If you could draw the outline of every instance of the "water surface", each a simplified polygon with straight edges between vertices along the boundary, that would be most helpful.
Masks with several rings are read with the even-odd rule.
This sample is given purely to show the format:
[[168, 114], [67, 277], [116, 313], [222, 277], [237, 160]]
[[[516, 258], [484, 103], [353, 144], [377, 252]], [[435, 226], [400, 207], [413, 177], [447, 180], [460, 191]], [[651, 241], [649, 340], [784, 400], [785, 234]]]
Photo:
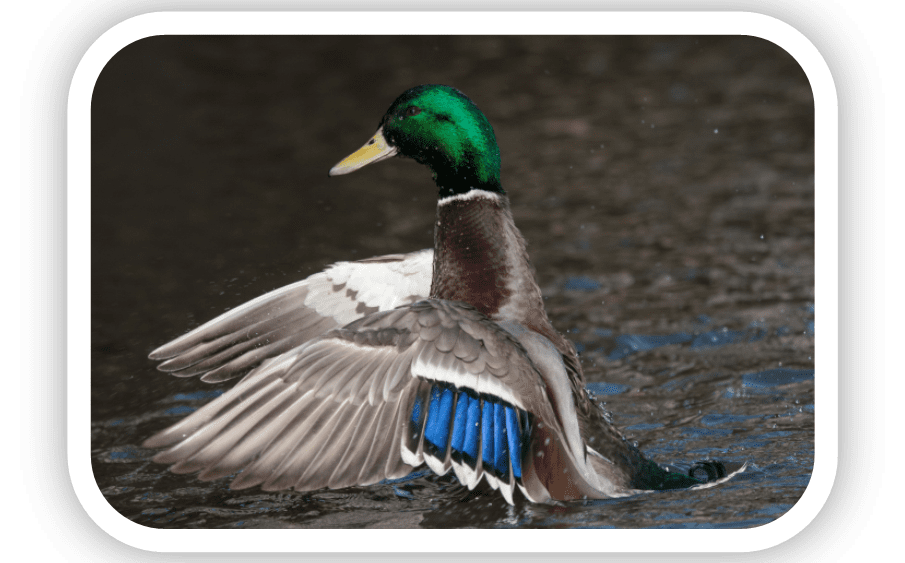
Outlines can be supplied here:
[[[814, 457], [814, 293], [813, 99], [800, 67], [776, 45], [751, 37], [446, 38], [156, 37], [131, 44], [107, 64], [92, 100], [92, 462], [98, 486], [114, 508], [130, 520], [152, 527], [753, 527], [778, 519], [800, 498], [809, 481]], [[707, 457], [750, 466], [746, 472], [719, 487], [559, 505], [506, 504], [497, 493], [465, 490], [455, 479], [418, 471], [404, 479], [368, 487], [307, 493], [228, 490], [228, 479], [206, 483], [150, 462], [141, 441], [214, 398], [233, 383], [209, 385], [156, 372], [149, 351], [234, 306], [323, 269], [329, 262], [431, 247], [436, 194], [428, 171], [410, 161], [383, 162], [348, 176], [327, 179], [326, 170], [369, 138], [386, 108], [399, 93], [418, 83], [455, 85], [471, 97], [492, 121], [502, 150], [502, 179], [532, 257], [553, 324], [578, 345], [590, 389], [612, 414], [616, 424], [656, 460], [682, 467]]]

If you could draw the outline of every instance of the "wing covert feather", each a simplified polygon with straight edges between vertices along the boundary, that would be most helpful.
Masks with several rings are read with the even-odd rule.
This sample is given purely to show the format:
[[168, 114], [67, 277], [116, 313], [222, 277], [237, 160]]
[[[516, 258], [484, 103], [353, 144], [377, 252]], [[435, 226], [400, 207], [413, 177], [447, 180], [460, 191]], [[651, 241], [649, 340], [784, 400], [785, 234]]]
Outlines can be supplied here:
[[[553, 416], [550, 404], [543, 399], [542, 378], [519, 343], [506, 331], [466, 304], [439, 300], [426, 300], [396, 309], [374, 313], [321, 336], [253, 370], [231, 390], [146, 442], [147, 447], [172, 446], [154, 457], [155, 461], [174, 464], [174, 472], [200, 472], [201, 479], [213, 479], [240, 472], [231, 485], [234, 489], [260, 485], [267, 491], [293, 487], [300, 490], [370, 484], [383, 479], [401, 477], [426, 459], [421, 450], [425, 417], [417, 418], [412, 405], [438, 384], [446, 388], [467, 390], [471, 397], [491, 396], [498, 411], [502, 405], [543, 418]], [[484, 470], [490, 483], [507, 488], [507, 499], [516, 481], [513, 471], [498, 460], [495, 475]], [[445, 472], [451, 466], [451, 438], [440, 448], [432, 445], [430, 463]], [[431, 430], [436, 437], [455, 429], [451, 421]], [[480, 476], [480, 465], [470, 473], [471, 486]]]
[[157, 368], [181, 377], [201, 375], [205, 382], [220, 382], [243, 375], [263, 362], [293, 349], [334, 328], [343, 326], [372, 312], [389, 310], [428, 297], [433, 250], [377, 257], [355, 262], [340, 262], [301, 281], [273, 291], [231, 310], [152, 352], [149, 357], [154, 360], [165, 360]]

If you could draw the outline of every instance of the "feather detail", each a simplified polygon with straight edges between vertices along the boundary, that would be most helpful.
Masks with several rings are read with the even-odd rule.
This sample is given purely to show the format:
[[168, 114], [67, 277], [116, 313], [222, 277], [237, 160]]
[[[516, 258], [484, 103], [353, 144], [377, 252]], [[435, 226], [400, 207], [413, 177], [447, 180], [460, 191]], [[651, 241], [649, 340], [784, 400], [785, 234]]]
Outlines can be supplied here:
[[[234, 489], [260, 485], [267, 491], [293, 487], [298, 490], [366, 484], [401, 474], [423, 462], [440, 475], [454, 467], [467, 486], [474, 487], [483, 475], [510, 499], [513, 487], [519, 484], [530, 428], [523, 424], [531, 418], [524, 405], [553, 417], [549, 403], [543, 400], [543, 380], [524, 350], [508, 333], [466, 304], [427, 300], [400, 308], [371, 314], [342, 328], [338, 328], [254, 370], [234, 388], [174, 426], [148, 440], [147, 445], [172, 447], [156, 456], [156, 461], [174, 464], [174, 472], [200, 472], [200, 479], [212, 479], [240, 472], [232, 484]], [[495, 364], [507, 366], [497, 374], [473, 368]], [[504, 363], [490, 358], [489, 347], [508, 356]]]
[[201, 374], [206, 382], [220, 382], [243, 375], [266, 360], [291, 350], [330, 330], [347, 324], [372, 312], [389, 310], [427, 297], [429, 292], [433, 250], [377, 257], [355, 262], [340, 262], [304, 280], [273, 291], [231, 310], [152, 352], [149, 357], [155, 360], [165, 360], [157, 368], [183, 378]]

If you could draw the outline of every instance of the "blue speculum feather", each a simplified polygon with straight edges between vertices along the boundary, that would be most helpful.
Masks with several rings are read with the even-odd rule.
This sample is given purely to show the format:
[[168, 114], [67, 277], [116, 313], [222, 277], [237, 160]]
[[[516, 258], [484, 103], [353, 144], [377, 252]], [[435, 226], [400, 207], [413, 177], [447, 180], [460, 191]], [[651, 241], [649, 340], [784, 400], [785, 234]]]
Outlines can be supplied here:
[[508, 475], [509, 462], [508, 458], [509, 456], [506, 432], [506, 427], [504, 421], [504, 407], [498, 403], [493, 403], [494, 421], [494, 453], [495, 451], [494, 467], [498, 475]]
[[482, 437], [482, 459], [492, 463], [494, 459], [494, 455], [493, 448], [494, 444], [493, 433], [493, 409], [492, 402], [484, 401], [482, 408], [482, 418], [481, 423]]
[[416, 424], [420, 422], [422, 413], [423, 405], [423, 401], [421, 396], [417, 396], [414, 403], [411, 415], [411, 421]]
[[417, 397], [411, 413], [411, 421], [416, 424], [422, 421], [422, 417], [426, 413], [426, 419], [423, 423], [424, 449], [428, 455], [444, 458], [448, 449], [453, 460], [465, 463], [474, 468], [480, 463], [488, 470], [508, 482], [510, 469], [517, 480], [522, 478], [521, 458], [526, 448], [530, 427], [529, 414], [494, 396], [477, 394], [473, 390], [456, 388], [450, 384], [433, 384], [427, 401]]
[[455, 395], [451, 389], [435, 386], [431, 392], [431, 404], [426, 427], [425, 428], [425, 439], [432, 444], [441, 452], [445, 453], [448, 440], [450, 436], [450, 422]]

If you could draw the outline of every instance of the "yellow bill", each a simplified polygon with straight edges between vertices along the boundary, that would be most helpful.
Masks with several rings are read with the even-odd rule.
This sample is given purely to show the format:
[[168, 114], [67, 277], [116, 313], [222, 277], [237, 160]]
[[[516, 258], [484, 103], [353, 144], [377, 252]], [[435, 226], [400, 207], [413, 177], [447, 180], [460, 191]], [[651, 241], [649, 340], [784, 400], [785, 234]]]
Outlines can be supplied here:
[[383, 135], [381, 127], [369, 141], [359, 149], [342, 160], [329, 171], [328, 176], [334, 176], [347, 174], [367, 165], [393, 156], [397, 154], [397, 148], [389, 146]]

